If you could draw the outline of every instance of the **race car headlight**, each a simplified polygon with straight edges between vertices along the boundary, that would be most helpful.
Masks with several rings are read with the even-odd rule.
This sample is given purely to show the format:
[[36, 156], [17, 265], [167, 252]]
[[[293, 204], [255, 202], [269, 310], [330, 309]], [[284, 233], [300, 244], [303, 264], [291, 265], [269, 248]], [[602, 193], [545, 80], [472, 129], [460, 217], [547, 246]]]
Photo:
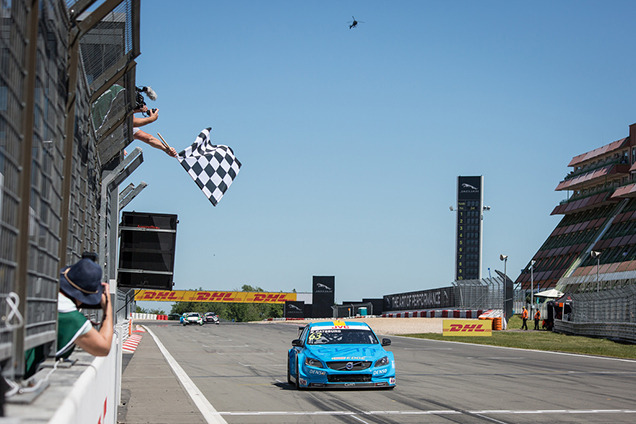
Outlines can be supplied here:
[[388, 356], [386, 356], [376, 361], [374, 366], [377, 367], [384, 366], [389, 364], [389, 360]]
[[305, 365], [318, 368], [323, 368], [323, 366], [322, 362], [316, 359], [308, 357], [306, 357], [305, 360]]

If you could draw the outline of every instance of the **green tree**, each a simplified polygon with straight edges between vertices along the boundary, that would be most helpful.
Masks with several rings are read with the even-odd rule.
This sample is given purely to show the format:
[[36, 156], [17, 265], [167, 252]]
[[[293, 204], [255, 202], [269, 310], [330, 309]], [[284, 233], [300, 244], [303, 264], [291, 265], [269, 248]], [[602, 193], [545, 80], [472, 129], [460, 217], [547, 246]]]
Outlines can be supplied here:
[[157, 308], [153, 309], [146, 309], [139, 306], [136, 306], [135, 312], [138, 313], [142, 313], [153, 314], [162, 315], [166, 313], [162, 310]]

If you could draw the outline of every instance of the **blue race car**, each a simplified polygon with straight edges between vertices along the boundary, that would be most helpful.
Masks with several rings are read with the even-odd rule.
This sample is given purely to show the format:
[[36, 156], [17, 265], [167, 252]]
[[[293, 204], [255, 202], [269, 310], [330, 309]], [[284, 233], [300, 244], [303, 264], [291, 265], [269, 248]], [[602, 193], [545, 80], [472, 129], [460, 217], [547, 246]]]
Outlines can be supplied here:
[[396, 371], [393, 353], [382, 348], [391, 344], [390, 339], [383, 339], [380, 344], [376, 335], [366, 323], [335, 320], [311, 323], [299, 329], [299, 338], [292, 341], [292, 347], [288, 353], [287, 376], [289, 384], [294, 384], [297, 389], [308, 388], [392, 388], [396, 386]]

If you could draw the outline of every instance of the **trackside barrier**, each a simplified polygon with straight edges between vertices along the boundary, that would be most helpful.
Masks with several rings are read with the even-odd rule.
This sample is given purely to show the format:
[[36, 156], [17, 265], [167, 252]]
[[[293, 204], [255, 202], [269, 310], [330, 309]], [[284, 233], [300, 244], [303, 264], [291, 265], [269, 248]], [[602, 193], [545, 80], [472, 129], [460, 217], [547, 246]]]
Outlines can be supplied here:
[[168, 320], [168, 315], [159, 314], [137, 313], [131, 313], [130, 316], [131, 319], [140, 320]]
[[125, 327], [117, 325], [115, 330], [109, 355], [104, 357], [96, 357], [77, 349], [71, 356], [72, 363], [56, 363], [52, 360], [47, 360], [39, 371], [32, 378], [35, 385], [44, 384], [44, 389], [33, 400], [25, 399], [27, 403], [17, 400], [5, 403], [5, 416], [10, 417], [12, 423], [31, 423], [68, 424], [117, 424], [117, 409], [120, 402], [122, 361], [121, 336], [125, 331]]
[[415, 317], [424, 318], [477, 318], [485, 311], [481, 310], [453, 310], [446, 309], [442, 310], [425, 310], [409, 311], [391, 312], [383, 313], [381, 316], [385, 318], [417, 318]]
[[119, 395], [115, 391], [116, 385], [117, 351], [116, 340], [114, 340], [109, 355], [105, 357], [97, 357], [92, 362], [75, 382], [70, 391], [48, 424], [72, 424], [99, 423], [105, 424], [116, 423], [117, 411], [117, 406]]
[[633, 343], [636, 343], [636, 323], [614, 323], [610, 322], [602, 323], [596, 323], [590, 322], [584, 323], [580, 323], [561, 320], [554, 320], [554, 331], [560, 333], [585, 336], [590, 337], [602, 337], [612, 340], [616, 340]]

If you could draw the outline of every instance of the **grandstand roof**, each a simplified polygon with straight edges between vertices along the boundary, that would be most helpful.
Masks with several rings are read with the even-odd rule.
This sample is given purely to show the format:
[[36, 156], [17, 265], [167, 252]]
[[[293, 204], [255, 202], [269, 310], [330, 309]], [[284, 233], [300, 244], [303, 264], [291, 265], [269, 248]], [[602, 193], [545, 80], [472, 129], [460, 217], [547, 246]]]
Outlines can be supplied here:
[[588, 172], [583, 173], [572, 178], [566, 179], [560, 182], [554, 191], [569, 190], [574, 190], [597, 184], [603, 181], [604, 178], [612, 175], [621, 174], [626, 174], [629, 170], [629, 164], [611, 164], [598, 168], [597, 168]]
[[630, 197], [636, 197], [636, 183], [632, 183], [618, 188], [612, 195], [611, 197], [613, 198]]
[[608, 201], [609, 193], [607, 192], [603, 192], [597, 194], [573, 201], [567, 202], [559, 205], [555, 207], [551, 214], [552, 215], [573, 213], [599, 206], [604, 202]]
[[[524, 290], [539, 286], [543, 289], [570, 286], [596, 278], [597, 271], [601, 278], [609, 281], [624, 278], [632, 278], [636, 273], [636, 148], [636, 123], [629, 126], [629, 136], [573, 158], [568, 166], [575, 167], [558, 185], [556, 190], [573, 190], [573, 195], [554, 208], [551, 215], [563, 215], [562, 219], [535, 254], [516, 280]], [[592, 250], [602, 253], [596, 258], [590, 255]]]
[[578, 166], [586, 162], [597, 158], [601, 156], [622, 148], [629, 145], [630, 138], [628, 137], [618, 140], [601, 147], [580, 155], [573, 157], [573, 158], [568, 165], [570, 167]]

